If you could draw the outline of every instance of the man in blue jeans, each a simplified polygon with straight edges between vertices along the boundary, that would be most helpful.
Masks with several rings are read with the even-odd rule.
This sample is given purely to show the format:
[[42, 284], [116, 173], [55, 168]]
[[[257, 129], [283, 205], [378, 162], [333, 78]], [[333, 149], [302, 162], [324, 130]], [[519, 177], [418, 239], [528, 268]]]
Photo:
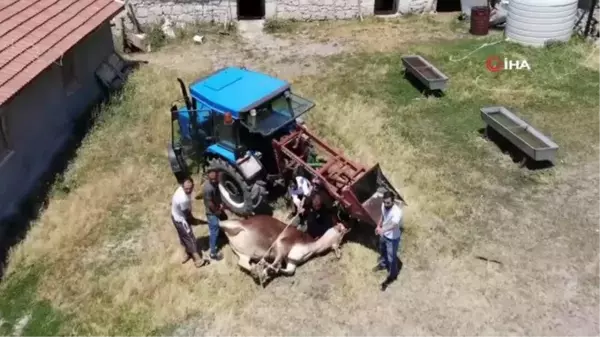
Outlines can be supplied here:
[[218, 176], [217, 172], [213, 170], [208, 172], [208, 178], [203, 187], [203, 198], [206, 214], [209, 230], [210, 258], [216, 261], [222, 260], [222, 255], [217, 252], [217, 241], [220, 229], [219, 224], [219, 217], [224, 213], [224, 208], [218, 186]]
[[376, 230], [376, 234], [380, 236], [379, 248], [380, 254], [379, 264], [374, 269], [375, 271], [384, 270], [388, 270], [388, 276], [381, 285], [381, 290], [385, 291], [389, 285], [396, 279], [399, 273], [399, 268], [397, 255], [400, 245], [401, 237], [403, 226], [403, 214], [402, 210], [394, 201], [394, 194], [388, 191], [383, 194], [382, 215]]

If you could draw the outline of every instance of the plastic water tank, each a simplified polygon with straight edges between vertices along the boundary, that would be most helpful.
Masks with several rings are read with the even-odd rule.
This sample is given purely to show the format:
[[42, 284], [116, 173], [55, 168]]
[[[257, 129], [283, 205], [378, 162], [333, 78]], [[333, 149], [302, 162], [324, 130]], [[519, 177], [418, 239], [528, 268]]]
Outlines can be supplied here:
[[505, 28], [505, 35], [507, 39], [523, 45], [536, 46], [543, 46], [550, 41], [561, 41], [566, 42], [571, 38], [576, 19], [578, 4], [578, 0], [509, 0], [508, 7], [507, 21]]

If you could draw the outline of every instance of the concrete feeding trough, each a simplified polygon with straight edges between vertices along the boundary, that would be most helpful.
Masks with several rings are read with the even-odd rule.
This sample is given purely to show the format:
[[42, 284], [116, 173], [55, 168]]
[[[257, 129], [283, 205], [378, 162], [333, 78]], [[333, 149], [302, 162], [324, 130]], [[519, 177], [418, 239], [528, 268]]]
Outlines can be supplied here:
[[438, 90], [442, 91], [446, 89], [449, 78], [442, 72], [423, 57], [418, 55], [410, 55], [406, 56], [402, 56], [402, 62], [405, 68], [405, 71], [410, 73], [431, 91]]
[[490, 127], [528, 156], [522, 159], [521, 166], [525, 165], [527, 157], [537, 162], [546, 162], [555, 163], [556, 156], [559, 146], [549, 138], [518, 117], [506, 108], [502, 106], [491, 106], [480, 109], [482, 118], [486, 124], [486, 136]]

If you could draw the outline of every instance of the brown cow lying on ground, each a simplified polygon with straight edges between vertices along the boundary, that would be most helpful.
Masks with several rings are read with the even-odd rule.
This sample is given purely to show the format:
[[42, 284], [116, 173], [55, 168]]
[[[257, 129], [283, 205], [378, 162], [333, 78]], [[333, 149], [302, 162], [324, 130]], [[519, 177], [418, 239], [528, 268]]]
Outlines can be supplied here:
[[[340, 245], [343, 238], [350, 230], [340, 223], [330, 229], [322, 236], [316, 239], [292, 226], [288, 226], [274, 217], [263, 215], [255, 215], [246, 219], [221, 221], [219, 225], [228, 238], [230, 245], [235, 253], [239, 258], [238, 265], [248, 271], [263, 284], [269, 274], [269, 270], [282, 273], [289, 276], [294, 274], [296, 267], [317, 254], [333, 249], [337, 258], [341, 257]], [[286, 263], [285, 269], [280, 268], [282, 262]], [[274, 261], [270, 264], [266, 264], [266, 260]], [[266, 267], [261, 272], [258, 267]], [[251, 261], [259, 262], [251, 265]]]

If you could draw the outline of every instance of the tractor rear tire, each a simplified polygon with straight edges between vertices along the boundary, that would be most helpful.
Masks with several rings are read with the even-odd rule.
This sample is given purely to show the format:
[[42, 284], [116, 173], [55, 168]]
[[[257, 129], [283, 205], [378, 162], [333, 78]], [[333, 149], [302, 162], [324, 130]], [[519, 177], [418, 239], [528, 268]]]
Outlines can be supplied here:
[[254, 192], [252, 186], [248, 185], [247, 183], [235, 168], [225, 161], [218, 158], [209, 160], [209, 170], [214, 170], [218, 172], [220, 176], [219, 185], [219, 189], [223, 203], [234, 213], [240, 216], [251, 215], [256, 207], [262, 203], [262, 194], [258, 194]]

